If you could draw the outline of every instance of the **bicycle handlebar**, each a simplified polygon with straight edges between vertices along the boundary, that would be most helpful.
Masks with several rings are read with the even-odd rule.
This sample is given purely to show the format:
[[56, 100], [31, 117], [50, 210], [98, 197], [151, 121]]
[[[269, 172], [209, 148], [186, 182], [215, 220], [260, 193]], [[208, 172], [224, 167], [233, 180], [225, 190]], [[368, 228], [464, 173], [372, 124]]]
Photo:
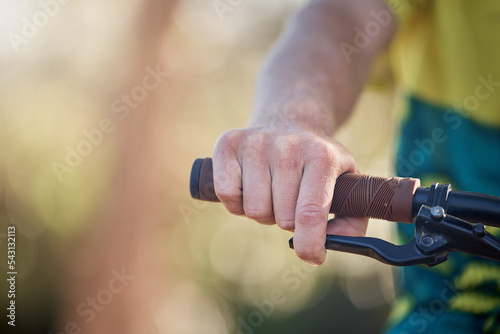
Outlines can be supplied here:
[[[415, 216], [415, 238], [405, 245], [398, 246], [379, 239], [364, 237], [350, 237], [327, 235], [325, 246], [328, 249], [368, 256], [387, 264], [399, 266], [421, 264], [433, 266], [446, 261], [451, 251], [462, 252], [500, 261], [500, 241], [485, 230], [484, 224], [500, 227], [500, 197], [461, 191], [452, 191], [449, 184], [442, 185], [435, 183], [429, 188], [419, 187], [420, 183], [419, 179], [394, 177], [390, 178], [376, 177], [350, 173], [344, 173], [337, 178], [330, 212], [347, 216], [361, 216], [408, 223], [412, 223]], [[190, 182], [190, 191], [193, 198], [207, 201], [218, 202], [219, 200], [214, 189], [212, 162], [210, 158], [196, 160], [192, 168]], [[289, 242], [291, 248], [293, 248], [293, 237]], [[474, 225], [469, 222], [478, 223]]]
[[[349, 173], [344, 173], [337, 178], [330, 213], [351, 216], [369, 217], [398, 222], [412, 223], [413, 214], [412, 209], [414, 194], [420, 184], [420, 180], [412, 178], [406, 178], [394, 177], [388, 178]], [[191, 197], [206, 201], [219, 202], [214, 187], [212, 164], [211, 157], [204, 159], [198, 159], [194, 162], [191, 173], [190, 185]]]

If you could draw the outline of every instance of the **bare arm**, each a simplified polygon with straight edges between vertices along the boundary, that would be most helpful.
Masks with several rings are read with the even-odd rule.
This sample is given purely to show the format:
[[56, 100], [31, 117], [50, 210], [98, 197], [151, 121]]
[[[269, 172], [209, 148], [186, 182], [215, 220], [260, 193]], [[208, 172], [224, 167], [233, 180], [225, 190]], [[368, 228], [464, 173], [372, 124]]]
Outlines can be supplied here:
[[364, 84], [373, 60], [389, 41], [393, 30], [393, 21], [381, 29], [359, 53], [353, 54], [349, 62], [340, 49], [341, 42], [355, 45], [355, 26], [363, 30], [369, 21], [377, 22], [371, 12], [385, 11], [390, 19], [391, 14], [383, 2], [378, 0], [334, 1], [319, 0], [312, 2], [291, 19], [279, 41], [269, 56], [259, 76], [253, 116], [247, 128], [227, 132], [218, 140], [213, 153], [215, 189], [218, 196], [229, 211], [235, 214], [241, 214], [265, 224], [277, 223], [283, 229], [295, 231], [294, 238], [295, 251], [300, 258], [314, 264], [321, 264], [325, 257], [324, 241], [326, 232], [347, 235], [365, 235], [367, 220], [339, 217], [327, 224], [329, 210], [336, 178], [343, 172], [356, 172], [355, 160], [342, 145], [330, 137], [348, 116]]

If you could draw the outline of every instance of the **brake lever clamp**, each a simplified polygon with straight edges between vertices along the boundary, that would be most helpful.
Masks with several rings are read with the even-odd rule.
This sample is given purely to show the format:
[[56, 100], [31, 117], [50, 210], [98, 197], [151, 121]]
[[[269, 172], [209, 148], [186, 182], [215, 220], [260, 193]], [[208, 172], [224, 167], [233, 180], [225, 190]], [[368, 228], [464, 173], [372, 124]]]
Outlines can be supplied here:
[[448, 195], [451, 190], [451, 185], [447, 184], [442, 185], [435, 183], [431, 185], [426, 205], [422, 205], [419, 210], [415, 220], [415, 238], [417, 247], [426, 254], [439, 254], [437, 263], [424, 263], [425, 265], [432, 266], [445, 261], [448, 258], [450, 251], [456, 251], [496, 260], [500, 260], [500, 241], [492, 235], [486, 231], [485, 227], [482, 223], [473, 224], [453, 216], [446, 214]]
[[[440, 185], [436, 183], [431, 186], [426, 204], [421, 206], [415, 219], [415, 238], [405, 245], [396, 245], [380, 239], [367, 237], [351, 237], [332, 235], [327, 235], [325, 245], [327, 249], [367, 256], [387, 264], [397, 266], [405, 266], [421, 264], [431, 267], [441, 263], [447, 260], [451, 251], [462, 252], [495, 260], [500, 260], [500, 241], [485, 230], [484, 224], [472, 224], [456, 217], [446, 214], [446, 205], [451, 185]], [[289, 243], [293, 249], [293, 237]]]
[[[437, 254], [455, 251], [466, 253], [495, 260], [500, 260], [500, 241], [492, 235], [486, 231], [485, 227], [482, 223], [472, 224], [450, 215], [446, 215], [441, 207], [435, 206], [431, 208], [427, 206], [423, 205], [420, 209], [415, 222], [415, 239], [418, 248], [426, 254]], [[429, 267], [438, 263], [430, 263]]]

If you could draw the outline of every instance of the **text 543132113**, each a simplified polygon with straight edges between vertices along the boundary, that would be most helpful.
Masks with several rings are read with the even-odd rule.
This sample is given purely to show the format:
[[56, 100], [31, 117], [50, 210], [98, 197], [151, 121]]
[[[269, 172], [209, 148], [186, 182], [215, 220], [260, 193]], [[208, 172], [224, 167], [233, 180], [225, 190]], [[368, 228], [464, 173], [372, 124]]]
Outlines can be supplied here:
[[16, 231], [15, 226], [9, 226], [8, 228], [7, 243], [7, 258], [8, 256], [7, 265], [8, 269], [7, 274], [8, 290], [7, 295], [9, 302], [7, 309], [8, 324], [15, 327], [16, 307], [15, 303], [16, 283], [16, 274], [17, 276], [15, 259], [16, 253], [15, 254], [16, 246], [16, 239], [15, 235]]

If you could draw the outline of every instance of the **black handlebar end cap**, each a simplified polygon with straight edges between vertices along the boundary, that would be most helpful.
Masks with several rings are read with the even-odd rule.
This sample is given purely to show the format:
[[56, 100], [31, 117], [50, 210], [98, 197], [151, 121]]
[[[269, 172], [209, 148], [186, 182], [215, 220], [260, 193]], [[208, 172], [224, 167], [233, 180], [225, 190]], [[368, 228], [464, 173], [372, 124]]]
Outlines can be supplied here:
[[200, 158], [199, 158], [194, 161], [191, 171], [190, 180], [190, 191], [191, 197], [196, 199], [200, 199], [200, 192], [199, 185], [201, 169], [204, 159]]

